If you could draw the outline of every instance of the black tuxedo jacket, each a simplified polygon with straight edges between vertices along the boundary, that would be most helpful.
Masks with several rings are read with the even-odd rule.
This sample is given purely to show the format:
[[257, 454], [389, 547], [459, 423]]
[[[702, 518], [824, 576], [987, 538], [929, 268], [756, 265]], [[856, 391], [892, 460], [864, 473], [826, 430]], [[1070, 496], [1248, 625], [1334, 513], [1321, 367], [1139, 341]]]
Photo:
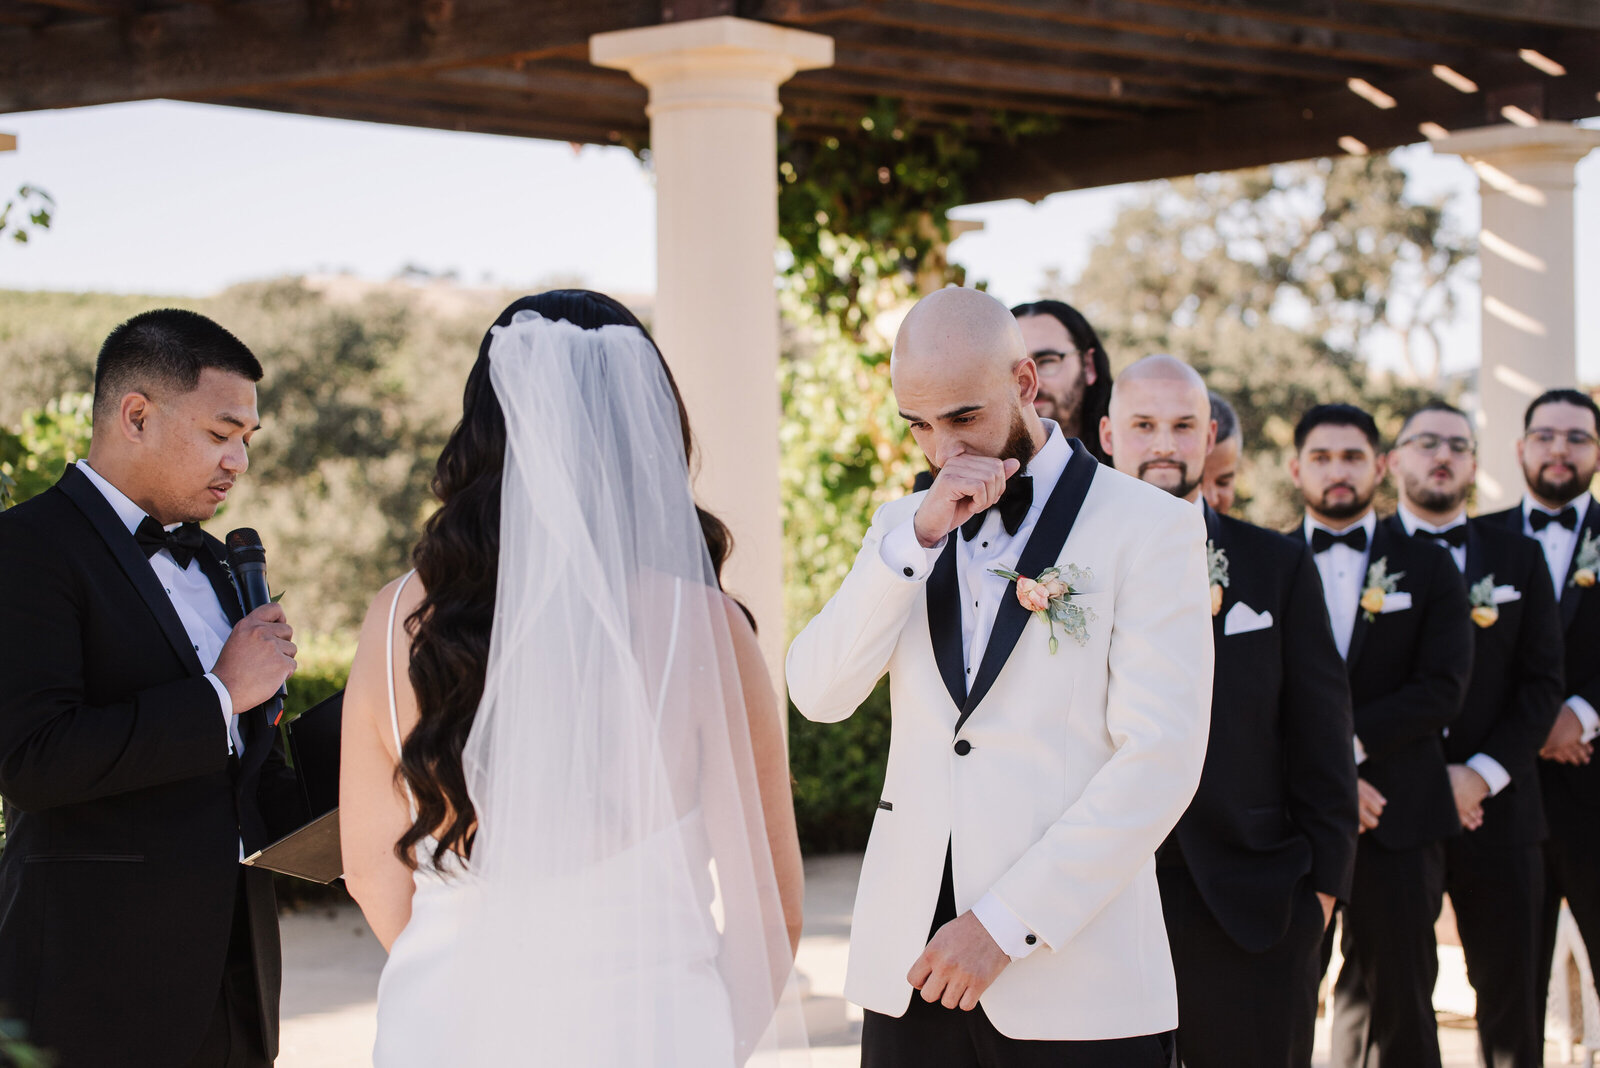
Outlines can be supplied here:
[[[28, 1022], [31, 1041], [58, 1054], [58, 1068], [171, 1068], [195, 1055], [218, 999], [240, 880], [239, 848], [252, 852], [304, 818], [304, 808], [271, 726], [259, 710], [242, 714], [243, 760], [230, 756], [219, 701], [168, 597], [143, 553], [95, 485], [71, 466], [55, 488], [0, 515], [0, 553], [7, 575], [0, 587], [0, 633], [5, 634], [6, 660], [0, 675], [0, 785], [8, 836], [0, 862], [0, 1000], [8, 1014]], [[275, 1055], [281, 969], [272, 885], [267, 871], [243, 870], [264, 1037], [269, 1055]], [[231, 621], [241, 617], [241, 604], [216, 540], [198, 557]]]
[[1442, 731], [1458, 717], [1472, 668], [1473, 639], [1466, 586], [1446, 548], [1409, 535], [1395, 516], [1378, 521], [1369, 551], [1369, 565], [1384, 558], [1389, 575], [1404, 572], [1397, 589], [1412, 594], [1411, 608], [1379, 614], [1369, 622], [1358, 608], [1346, 661], [1353, 705], [1355, 732], [1368, 756], [1358, 772], [1389, 801], [1376, 828], [1368, 832], [1379, 845], [1392, 850], [1412, 848], [1462, 833], [1446, 767]]
[[[1566, 580], [1556, 593], [1564, 639], [1564, 679], [1560, 699], [1579, 695], [1600, 711], [1600, 585], [1583, 588], [1574, 584], [1574, 567], [1569, 563]], [[1592, 825], [1600, 814], [1600, 762], [1578, 767], [1541, 760], [1539, 764], [1545, 811], [1551, 833], [1564, 837], [1581, 823]], [[1572, 563], [1576, 563], [1577, 551], [1585, 532], [1600, 541], [1600, 505], [1591, 503], [1580, 525]], [[1524, 528], [1521, 504], [1515, 508], [1481, 517], [1484, 523], [1501, 525], [1521, 534]], [[1548, 575], [1541, 548], [1536, 542], [1542, 567]]]
[[1474, 627], [1473, 672], [1460, 715], [1451, 724], [1444, 742], [1447, 761], [1458, 765], [1480, 752], [1496, 760], [1512, 778], [1502, 793], [1484, 801], [1484, 825], [1468, 834], [1476, 841], [1514, 846], [1536, 843], [1547, 836], [1537, 772], [1537, 756], [1563, 699], [1560, 619], [1541, 545], [1519, 533], [1480, 519], [1468, 519], [1465, 580], [1469, 588], [1491, 577], [1495, 586], [1512, 586], [1521, 596], [1498, 606], [1499, 618], [1487, 628]]
[[[1260, 952], [1277, 943], [1287, 931], [1296, 904], [1295, 887], [1308, 876], [1314, 890], [1347, 900], [1355, 862], [1358, 821], [1349, 684], [1328, 621], [1319, 574], [1307, 544], [1217, 513], [1205, 506], [1208, 538], [1229, 559], [1229, 582], [1213, 623], [1216, 654], [1211, 724], [1204, 769], [1195, 799], [1172, 833], [1185, 861], [1207, 906], [1229, 936], [1247, 951]], [[1271, 627], [1226, 635], [1227, 614], [1240, 604], [1255, 613], [1270, 612]]]

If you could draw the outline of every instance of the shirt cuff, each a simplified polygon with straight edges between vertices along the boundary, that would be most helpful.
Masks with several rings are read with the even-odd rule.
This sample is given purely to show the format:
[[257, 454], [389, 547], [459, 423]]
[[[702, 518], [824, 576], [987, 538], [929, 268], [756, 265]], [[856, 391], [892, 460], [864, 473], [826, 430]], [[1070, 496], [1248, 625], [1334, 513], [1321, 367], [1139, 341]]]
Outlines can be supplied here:
[[992, 892], [983, 896], [972, 908], [972, 912], [996, 943], [1011, 959], [1016, 960], [1026, 957], [1037, 947], [1038, 939]]
[[217, 693], [223, 716], [228, 747], [228, 753], [232, 753], [234, 749], [232, 739], [231, 724], [233, 713], [233, 705], [231, 696], [226, 687], [214, 674], [208, 672], [204, 676], [211, 684]]
[[914, 518], [907, 520], [886, 534], [880, 543], [880, 559], [893, 571], [908, 581], [919, 582], [927, 578], [945, 547], [945, 538], [931, 549], [924, 548], [916, 537]]
[[1491, 797], [1500, 793], [1511, 781], [1510, 775], [1498, 761], [1484, 753], [1478, 753], [1466, 760], [1465, 765], [1479, 775], [1487, 785]]
[[1600, 734], [1600, 717], [1587, 699], [1574, 695], [1566, 699], [1565, 704], [1572, 709], [1577, 716], [1584, 729], [1581, 741], [1588, 742]]
[[1353, 739], [1354, 758], [1356, 765], [1359, 766], [1367, 760], [1367, 754], [1358, 736]]

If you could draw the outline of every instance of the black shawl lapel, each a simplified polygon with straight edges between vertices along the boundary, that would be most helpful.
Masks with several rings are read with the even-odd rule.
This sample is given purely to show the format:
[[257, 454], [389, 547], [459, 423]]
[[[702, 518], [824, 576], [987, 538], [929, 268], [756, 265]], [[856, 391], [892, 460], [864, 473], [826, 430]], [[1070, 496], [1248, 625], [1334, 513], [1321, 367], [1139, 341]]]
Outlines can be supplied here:
[[1467, 534], [1466, 555], [1466, 563], [1464, 577], [1469, 588], [1484, 578], [1487, 571], [1487, 562], [1484, 557], [1483, 543], [1475, 522], [1469, 519], [1466, 523]]
[[205, 548], [196, 555], [202, 571], [210, 583], [230, 624], [237, 624], [243, 617], [242, 600], [233, 579], [231, 571], [225, 562], [221, 545], [208, 536]]
[[[1223, 534], [1224, 528], [1218, 513], [1202, 497], [1201, 504], [1205, 519], [1208, 541], [1211, 547], [1221, 550], [1225, 553], [1227, 548]], [[1225, 610], [1230, 604], [1230, 587], [1223, 587], [1223, 605], [1212, 617], [1215, 641], [1220, 641], [1223, 636]]]
[[1577, 570], [1577, 562], [1586, 531], [1591, 538], [1600, 541], [1600, 503], [1592, 497], [1583, 521], [1579, 524], [1565, 580], [1561, 589], [1557, 591], [1564, 630], [1570, 628], [1585, 590], [1577, 586], [1573, 580]]
[[964, 707], [967, 695], [964, 671], [964, 657], [957, 571], [957, 539], [961, 537], [960, 531], [952, 531], [948, 537], [946, 545], [929, 576], [926, 589], [930, 636], [934, 654], [941, 676], [957, 709]]
[[147, 605], [169, 642], [192, 675], [200, 677], [204, 672], [170, 597], [160, 583], [131, 533], [125, 528], [110, 504], [91, 481], [74, 465], [70, 464], [57, 485], [88, 519], [106, 543], [113, 556]]
[[[1071, 442], [1073, 454], [1045, 505], [1015, 568], [1018, 573], [1031, 578], [1055, 563], [1080, 511], [1097, 471], [1098, 463], [1077, 440]], [[1017, 600], [1013, 581], [1003, 596], [984, 655], [956, 726], [957, 733], [989, 690], [1032, 616]]]
[[[1398, 520], [1391, 517], [1377, 522], [1370, 545], [1367, 560], [1367, 570], [1379, 560], [1392, 555], [1393, 549], [1400, 540], [1392, 536], [1391, 523], [1398, 524]], [[1367, 612], [1358, 605], [1346, 662], [1351, 669], [1357, 664], [1368, 631], [1371, 625], [1366, 618]], [[1393, 560], [1388, 560], [1387, 569], [1390, 574], [1403, 569], [1398, 567]], [[1364, 593], [1367, 586], [1365, 572], [1360, 579], [1359, 591]]]

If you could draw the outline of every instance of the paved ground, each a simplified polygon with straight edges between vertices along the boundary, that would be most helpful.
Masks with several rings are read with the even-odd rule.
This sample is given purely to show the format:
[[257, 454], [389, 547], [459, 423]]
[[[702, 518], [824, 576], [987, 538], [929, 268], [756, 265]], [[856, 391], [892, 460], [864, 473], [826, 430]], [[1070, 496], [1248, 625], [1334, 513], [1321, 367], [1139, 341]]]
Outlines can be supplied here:
[[[374, 1031], [375, 989], [385, 955], [356, 910], [346, 907], [308, 910], [283, 918], [284, 968], [282, 1047], [278, 1068], [357, 1068], [368, 1064]], [[859, 856], [816, 857], [807, 862], [806, 925], [797, 963], [810, 985], [805, 1010], [811, 1035], [813, 1068], [856, 1068], [861, 1012], [842, 998], [851, 906], [859, 870]], [[1459, 948], [1442, 945], [1440, 981], [1435, 996], [1445, 1068], [1476, 1068], [1476, 1035], [1471, 1018], [1474, 1004]], [[1327, 1020], [1319, 1020], [1316, 1068], [1327, 1065]], [[1563, 1064], [1553, 1044], [1547, 1049], [1547, 1064]]]

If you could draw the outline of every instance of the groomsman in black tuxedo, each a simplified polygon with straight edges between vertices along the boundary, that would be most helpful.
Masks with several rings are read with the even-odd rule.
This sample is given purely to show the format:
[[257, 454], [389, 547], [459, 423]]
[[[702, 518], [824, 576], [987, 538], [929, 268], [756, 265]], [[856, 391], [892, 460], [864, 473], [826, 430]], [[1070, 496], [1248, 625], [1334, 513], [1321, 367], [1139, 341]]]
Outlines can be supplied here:
[[1306, 517], [1301, 530], [1316, 556], [1336, 643], [1346, 662], [1353, 704], [1362, 835], [1340, 943], [1345, 960], [1335, 985], [1331, 1063], [1337, 1068], [1357, 1068], [1374, 1062], [1408, 1068], [1440, 1068], [1440, 1054], [1431, 997], [1437, 974], [1437, 951], [1433, 927], [1441, 909], [1445, 875], [1445, 841], [1462, 833], [1441, 735], [1459, 713], [1471, 669], [1473, 636], [1466, 587], [1447, 549], [1409, 536], [1397, 519], [1378, 521], [1371, 502], [1387, 465], [1372, 416], [1353, 405], [1314, 406], [1297, 424], [1290, 472], [1305, 501]]
[[1477, 1002], [1477, 1020], [1481, 1061], [1489, 1068], [1539, 1068], [1543, 1055], [1542, 996], [1546, 973], [1539, 970], [1540, 913], [1543, 901], [1543, 841], [1547, 834], [1537, 771], [1538, 753], [1560, 708], [1562, 693], [1561, 619], [1540, 545], [1498, 523], [1466, 517], [1466, 499], [1476, 474], [1474, 431], [1464, 412], [1436, 400], [1409, 416], [1389, 460], [1401, 491], [1398, 518], [1411, 536], [1445, 546], [1468, 585], [1474, 631], [1473, 673], [1462, 712], [1445, 732], [1444, 754], [1464, 835], [1446, 843], [1446, 881]]
[[1541, 1009], [1552, 958], [1560, 902], [1565, 897], [1593, 961], [1600, 942], [1600, 769], [1591, 763], [1593, 739], [1600, 733], [1600, 594], [1595, 581], [1600, 569], [1600, 514], [1589, 488], [1600, 462], [1600, 411], [1591, 397], [1577, 390], [1552, 390], [1533, 400], [1525, 414], [1525, 434], [1516, 446], [1528, 489], [1520, 506], [1484, 518], [1534, 538], [1540, 545], [1557, 598], [1564, 635], [1565, 667], [1561, 706], [1541, 753], [1540, 776], [1550, 835], [1545, 846], [1545, 891], [1539, 992]]
[[1356, 772], [1350, 742], [1353, 731], [1348, 681], [1328, 623], [1317, 567], [1305, 542], [1222, 515], [1201, 499], [1201, 475], [1218, 430], [1205, 386], [1195, 370], [1169, 356], [1152, 356], [1135, 363], [1119, 377], [1099, 436], [1115, 467], [1203, 508], [1208, 532], [1216, 658], [1209, 742], [1200, 786], [1190, 807], [1157, 853], [1157, 873], [1179, 991], [1179, 1056], [1186, 1068], [1304, 1068], [1310, 1064], [1321, 966], [1320, 945], [1337, 900], [1348, 899], [1357, 844]]
[[295, 669], [292, 632], [276, 603], [245, 614], [218, 541], [201, 531], [247, 466], [246, 446], [258, 428], [255, 384], [262, 369], [246, 347], [217, 324], [190, 311], [160, 310], [139, 315], [111, 332], [97, 360], [91, 452], [46, 492], [0, 515], [0, 629], [7, 653], [0, 679], [0, 789], [8, 838], [0, 860], [0, 1006], [27, 1025], [29, 1041], [55, 1055], [57, 1068], [253, 1068], [271, 1064], [276, 1052], [280, 961], [271, 874], [239, 862], [305, 818], [303, 803], [262, 705]]

